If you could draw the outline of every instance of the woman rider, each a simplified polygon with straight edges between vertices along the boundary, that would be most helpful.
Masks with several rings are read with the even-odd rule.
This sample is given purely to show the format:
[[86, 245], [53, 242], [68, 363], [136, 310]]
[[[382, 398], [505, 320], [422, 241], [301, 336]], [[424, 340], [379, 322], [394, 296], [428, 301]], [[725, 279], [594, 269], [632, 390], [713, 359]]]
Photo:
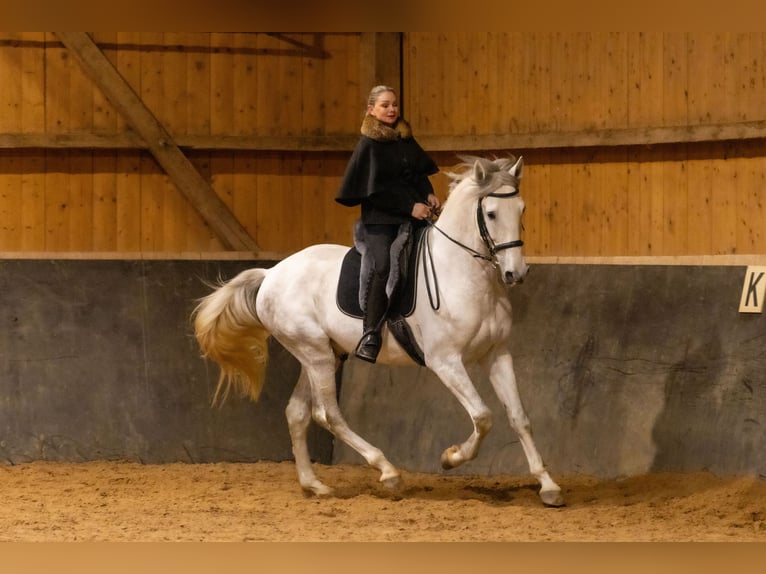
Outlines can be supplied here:
[[361, 205], [361, 224], [364, 234], [365, 256], [371, 258], [371, 273], [362, 287], [363, 333], [355, 352], [357, 357], [372, 363], [376, 361], [381, 345], [381, 331], [389, 304], [386, 287], [391, 266], [390, 248], [402, 224], [423, 225], [432, 212], [438, 212], [440, 203], [427, 176], [438, 173], [438, 167], [413, 137], [409, 124], [399, 116], [399, 107], [395, 90], [387, 85], [373, 87], [368, 98], [366, 113], [362, 122], [361, 135], [347, 166], [336, 200], [346, 206]]

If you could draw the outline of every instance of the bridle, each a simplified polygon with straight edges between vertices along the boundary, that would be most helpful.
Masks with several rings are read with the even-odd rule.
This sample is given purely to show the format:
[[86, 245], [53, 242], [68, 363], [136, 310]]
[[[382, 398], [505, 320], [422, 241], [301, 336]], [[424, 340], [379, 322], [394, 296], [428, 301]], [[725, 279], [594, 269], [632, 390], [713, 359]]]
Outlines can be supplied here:
[[490, 263], [493, 267], [497, 268], [499, 264], [497, 260], [497, 253], [503, 250], [511, 248], [522, 247], [524, 244], [523, 240], [519, 239], [499, 244], [496, 244], [489, 232], [483, 210], [483, 201], [486, 197], [509, 198], [519, 195], [519, 190], [515, 189], [509, 192], [505, 193], [492, 192], [479, 199], [477, 206], [476, 219], [481, 238], [488, 252], [487, 255], [481, 253], [451, 237], [434, 223], [431, 219], [426, 219], [427, 224], [432, 228], [435, 229], [448, 239], [473, 255], [473, 257], [482, 259]]
[[519, 239], [504, 243], [496, 244], [492, 238], [487, 227], [482, 207], [482, 203], [485, 197], [489, 197], [508, 198], [513, 197], [519, 194], [518, 188], [508, 193], [491, 193], [481, 198], [477, 204], [477, 222], [482, 239], [489, 252], [489, 259], [495, 268], [498, 266], [496, 255], [499, 251], [511, 248], [522, 247], [524, 244], [523, 240]]
[[[480, 236], [489, 254], [483, 254], [466, 245], [450, 236], [440, 228], [430, 219], [426, 219], [428, 226], [438, 231], [445, 237], [468, 252], [474, 257], [487, 261], [496, 271], [500, 266], [496, 255], [501, 251], [512, 248], [522, 247], [524, 243], [522, 238], [499, 244], [495, 243], [487, 226], [483, 208], [483, 201], [486, 197], [509, 198], [519, 195], [519, 189], [515, 189], [506, 193], [493, 192], [481, 197], [477, 203], [476, 218]], [[430, 234], [426, 233], [425, 239], [425, 247], [428, 257], [423, 257], [423, 268], [427, 290], [432, 309], [437, 310], [440, 305], [438, 293], [438, 282], [431, 252]], [[436, 289], [436, 303], [432, 294], [426, 259], [430, 260], [431, 271]]]

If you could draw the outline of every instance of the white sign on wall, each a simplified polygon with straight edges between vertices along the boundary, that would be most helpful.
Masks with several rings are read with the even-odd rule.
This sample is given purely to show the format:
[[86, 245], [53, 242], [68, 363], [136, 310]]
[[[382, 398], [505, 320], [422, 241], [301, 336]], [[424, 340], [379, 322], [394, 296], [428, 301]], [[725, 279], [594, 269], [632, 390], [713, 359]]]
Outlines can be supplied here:
[[762, 313], [764, 306], [764, 296], [766, 293], [766, 266], [748, 266], [744, 282], [740, 302], [739, 313]]

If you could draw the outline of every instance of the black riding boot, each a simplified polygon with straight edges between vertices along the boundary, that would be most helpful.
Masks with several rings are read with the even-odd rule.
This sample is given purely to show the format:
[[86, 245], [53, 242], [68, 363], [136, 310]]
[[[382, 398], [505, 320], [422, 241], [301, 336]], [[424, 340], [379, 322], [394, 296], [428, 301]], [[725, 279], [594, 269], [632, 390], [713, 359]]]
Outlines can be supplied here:
[[363, 335], [356, 348], [355, 355], [359, 358], [371, 363], [375, 363], [380, 350], [382, 341], [381, 332], [388, 306], [388, 300], [385, 290], [386, 280], [380, 278], [377, 274], [373, 273], [368, 285], [365, 312], [363, 323]]

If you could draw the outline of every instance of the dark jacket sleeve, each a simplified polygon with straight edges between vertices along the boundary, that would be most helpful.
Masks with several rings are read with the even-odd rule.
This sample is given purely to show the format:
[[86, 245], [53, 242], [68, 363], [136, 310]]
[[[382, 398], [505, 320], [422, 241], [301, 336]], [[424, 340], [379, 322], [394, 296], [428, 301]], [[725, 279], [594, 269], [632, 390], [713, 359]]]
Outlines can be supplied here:
[[346, 206], [355, 206], [360, 204], [362, 199], [375, 192], [375, 186], [377, 170], [373, 155], [373, 149], [368, 138], [361, 138], [357, 144], [348, 163], [335, 201]]

